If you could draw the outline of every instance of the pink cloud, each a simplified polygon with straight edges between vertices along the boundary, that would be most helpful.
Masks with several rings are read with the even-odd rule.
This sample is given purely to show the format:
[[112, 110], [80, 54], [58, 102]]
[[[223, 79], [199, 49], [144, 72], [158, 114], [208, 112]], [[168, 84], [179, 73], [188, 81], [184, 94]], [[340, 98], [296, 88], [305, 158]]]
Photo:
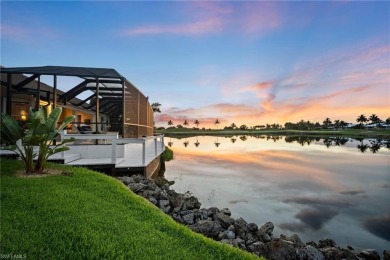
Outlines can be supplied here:
[[[33, 44], [40, 39], [45, 39], [46, 42], [49, 39], [54, 39], [58, 38], [62, 35], [52, 28], [43, 26], [34, 26], [34, 30], [22, 26], [16, 25], [6, 24], [2, 23], [0, 24], [1, 38], [4, 39], [9, 39], [15, 41], [26, 43], [28, 41], [29, 45]], [[40, 37], [36, 38], [38, 34]]]
[[136, 35], [159, 34], [177, 34], [192, 35], [196, 35], [218, 31], [222, 29], [224, 25], [223, 21], [217, 18], [201, 21], [192, 22], [192, 23], [174, 25], [152, 25], [140, 27], [132, 29], [125, 30], [124, 33], [126, 35]]

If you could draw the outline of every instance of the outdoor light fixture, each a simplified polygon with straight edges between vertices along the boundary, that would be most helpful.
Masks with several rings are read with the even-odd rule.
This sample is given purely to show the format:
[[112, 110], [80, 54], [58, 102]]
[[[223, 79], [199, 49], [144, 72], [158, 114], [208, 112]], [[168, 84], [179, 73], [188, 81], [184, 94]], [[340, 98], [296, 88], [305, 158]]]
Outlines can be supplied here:
[[26, 119], [27, 119], [25, 110], [21, 110], [21, 120], [26, 121]]

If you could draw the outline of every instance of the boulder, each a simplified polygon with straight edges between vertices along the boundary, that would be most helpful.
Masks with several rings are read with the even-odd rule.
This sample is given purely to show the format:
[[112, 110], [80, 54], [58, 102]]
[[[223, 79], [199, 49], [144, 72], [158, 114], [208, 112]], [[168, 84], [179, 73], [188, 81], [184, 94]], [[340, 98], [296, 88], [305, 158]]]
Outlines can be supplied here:
[[264, 245], [264, 243], [259, 241], [256, 241], [258, 242], [253, 243], [247, 247], [248, 251], [256, 254], [257, 255], [261, 254], [259, 253], [262, 249]]
[[325, 259], [344, 259], [343, 255], [344, 255], [342, 251], [339, 249], [335, 247], [322, 247], [324, 248], [319, 248], [319, 249], [323, 255], [324, 255]]
[[253, 232], [254, 233], [258, 231], [258, 226], [254, 223], [249, 223], [247, 226], [247, 228], [249, 232]]
[[125, 176], [121, 177], [118, 177], [117, 179], [124, 183], [127, 187], [128, 184], [135, 182], [134, 181], [131, 177]]
[[228, 230], [226, 236], [228, 239], [232, 239], [236, 238], [236, 236], [234, 232], [230, 230]]
[[208, 237], [216, 238], [223, 229], [220, 224], [216, 221], [201, 220], [201, 221], [189, 226], [190, 229], [198, 233], [200, 233]]
[[181, 209], [183, 205], [184, 201], [184, 196], [175, 192], [176, 193], [170, 193], [166, 195], [169, 195], [169, 200], [172, 207]]
[[196, 210], [195, 213], [195, 222], [197, 222], [201, 220], [207, 220], [208, 218], [208, 216], [207, 209], [198, 209], [200, 210]]
[[184, 208], [189, 210], [194, 209], [199, 209], [201, 206], [201, 204], [197, 198], [193, 196], [188, 197], [190, 198], [185, 199], [185, 201], [183, 207]]
[[158, 203], [159, 207], [162, 208], [167, 208], [165, 207], [169, 206], [169, 200], [159, 200]]
[[310, 245], [306, 245], [304, 248], [299, 249], [297, 253], [298, 257], [298, 259], [317, 260], [325, 260], [325, 258], [323, 254], [316, 248]]
[[214, 219], [214, 215], [219, 212], [221, 211], [216, 207], [210, 207], [208, 210], [208, 217], [210, 217]]
[[153, 197], [148, 197], [150, 198], [147, 198], [152, 204], [157, 205], [158, 201]]
[[303, 247], [307, 246], [305, 245], [297, 234], [295, 234], [289, 237], [285, 236], [286, 235], [281, 235], [280, 238], [284, 240], [292, 242], [296, 247]]
[[234, 224], [235, 220], [229, 216], [224, 214], [221, 211], [220, 213], [216, 213], [214, 216], [214, 220], [219, 222], [224, 229], [226, 229], [230, 226]]
[[272, 241], [264, 244], [258, 248], [259, 255], [263, 256], [268, 259], [273, 260], [294, 260], [298, 259], [298, 254], [297, 256], [296, 250], [292, 242], [287, 241], [283, 240], [274, 240]]
[[268, 242], [272, 240], [274, 226], [272, 222], [267, 222], [257, 231], [257, 235], [262, 242]]
[[324, 239], [319, 240], [318, 245], [319, 248], [331, 247], [335, 247], [336, 246], [336, 242], [332, 239], [326, 238], [322, 238]]
[[140, 192], [147, 187], [147, 185], [140, 183], [130, 183], [126, 186], [135, 193], [139, 193]]
[[376, 250], [372, 249], [365, 249], [361, 251], [358, 255], [360, 257], [366, 260], [380, 260], [380, 256], [378, 252]]
[[384, 256], [383, 260], [390, 260], [390, 250], [384, 250], [383, 252], [383, 256]]
[[244, 219], [240, 218], [239, 218], [234, 221], [234, 225], [236, 232], [237, 235], [242, 238], [245, 239], [246, 235], [247, 231], [248, 233], [247, 227], [247, 223]]
[[184, 224], [189, 225], [195, 224], [194, 223], [194, 213], [190, 213], [186, 215], [183, 215], [182, 217]]
[[221, 213], [227, 215], [227, 216], [231, 216], [231, 212], [228, 208], [224, 208], [220, 210]]

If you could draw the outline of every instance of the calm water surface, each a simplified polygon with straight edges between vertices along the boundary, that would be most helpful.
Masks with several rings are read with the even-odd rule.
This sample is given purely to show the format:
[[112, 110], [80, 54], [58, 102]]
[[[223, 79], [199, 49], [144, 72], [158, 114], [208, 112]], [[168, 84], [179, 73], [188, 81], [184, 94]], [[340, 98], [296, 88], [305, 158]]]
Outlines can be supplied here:
[[270, 220], [275, 226], [274, 235], [278, 236], [283, 233], [289, 235], [296, 233], [306, 242], [312, 240], [317, 241], [325, 236], [335, 239], [337, 244], [342, 246], [349, 245], [364, 248], [374, 248], [381, 253], [385, 249], [390, 249], [390, 152], [388, 142], [375, 140], [360, 140], [341, 138], [309, 140], [290, 137], [254, 137], [248, 136], [220, 137], [201, 136], [179, 139], [166, 137], [165, 142], [173, 148], [175, 159], [166, 164], [165, 178], [176, 181], [172, 188], [179, 192], [191, 191], [202, 203], [202, 207], [215, 206], [219, 208], [229, 208], [234, 218], [243, 217], [246, 221], [261, 225]]

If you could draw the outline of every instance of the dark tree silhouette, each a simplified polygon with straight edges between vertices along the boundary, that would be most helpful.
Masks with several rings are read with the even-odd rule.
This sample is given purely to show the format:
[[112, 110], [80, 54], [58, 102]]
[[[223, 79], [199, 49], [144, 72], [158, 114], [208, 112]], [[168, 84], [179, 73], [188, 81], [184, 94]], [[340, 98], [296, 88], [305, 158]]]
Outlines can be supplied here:
[[152, 103], [151, 105], [153, 112], [161, 113], [160, 106], [161, 108], [161, 104], [158, 102], [154, 102], [156, 103]]

